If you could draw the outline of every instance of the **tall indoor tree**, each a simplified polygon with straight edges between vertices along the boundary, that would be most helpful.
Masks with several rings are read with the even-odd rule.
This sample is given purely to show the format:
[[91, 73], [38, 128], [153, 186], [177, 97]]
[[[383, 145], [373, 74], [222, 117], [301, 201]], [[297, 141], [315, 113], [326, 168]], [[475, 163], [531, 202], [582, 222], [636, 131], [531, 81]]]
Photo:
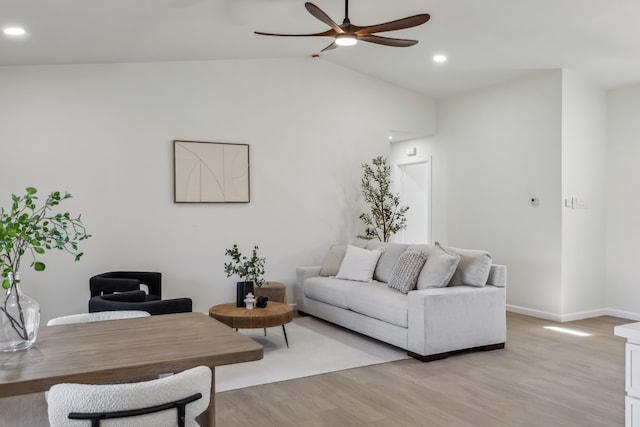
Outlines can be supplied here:
[[391, 170], [387, 157], [379, 156], [372, 159], [372, 164], [362, 164], [363, 172], [361, 183], [362, 193], [365, 201], [371, 209], [368, 213], [362, 213], [359, 218], [365, 223], [365, 233], [357, 237], [369, 240], [376, 238], [386, 243], [392, 235], [405, 228], [407, 222], [405, 214], [409, 210], [409, 206], [401, 206], [399, 194], [392, 194], [391, 189]]

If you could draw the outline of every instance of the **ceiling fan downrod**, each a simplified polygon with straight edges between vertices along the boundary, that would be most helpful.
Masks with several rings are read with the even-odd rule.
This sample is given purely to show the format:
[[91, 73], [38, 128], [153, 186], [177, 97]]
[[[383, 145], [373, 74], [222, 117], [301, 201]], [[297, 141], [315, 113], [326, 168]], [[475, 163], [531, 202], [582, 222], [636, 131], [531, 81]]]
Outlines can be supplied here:
[[349, 19], [349, 15], [348, 12], [349, 10], [348, 3], [349, 5], [348, 0], [345, 0], [345, 17], [343, 21], [343, 25], [348, 24], [346, 25], [350, 25], [351, 23]]

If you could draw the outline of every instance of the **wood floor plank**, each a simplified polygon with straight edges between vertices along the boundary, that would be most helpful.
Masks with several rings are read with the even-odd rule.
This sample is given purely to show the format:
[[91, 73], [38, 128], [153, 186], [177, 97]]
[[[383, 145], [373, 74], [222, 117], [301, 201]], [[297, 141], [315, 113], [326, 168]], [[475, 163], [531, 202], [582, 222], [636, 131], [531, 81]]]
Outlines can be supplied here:
[[[425, 363], [410, 359], [219, 393], [216, 397], [217, 425], [221, 427], [332, 427], [336, 426], [413, 427], [417, 426], [442, 427], [548, 427], [615, 427], [624, 425], [624, 339], [613, 336], [613, 327], [631, 321], [608, 316], [563, 323], [558, 323], [512, 313], [507, 313], [508, 335], [505, 350], [463, 353], [443, 360]], [[31, 427], [46, 426], [46, 403], [41, 394], [0, 399], [0, 427]], [[579, 330], [591, 334], [587, 337], [579, 337], [543, 328], [554, 326]]]

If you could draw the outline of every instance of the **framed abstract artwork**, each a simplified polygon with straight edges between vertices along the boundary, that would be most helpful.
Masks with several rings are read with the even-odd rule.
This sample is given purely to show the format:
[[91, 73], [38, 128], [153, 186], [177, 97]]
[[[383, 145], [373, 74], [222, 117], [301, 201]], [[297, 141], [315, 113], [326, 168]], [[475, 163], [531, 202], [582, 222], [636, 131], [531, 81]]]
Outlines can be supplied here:
[[189, 141], [174, 140], [174, 202], [179, 203], [250, 203], [249, 148], [248, 144]]

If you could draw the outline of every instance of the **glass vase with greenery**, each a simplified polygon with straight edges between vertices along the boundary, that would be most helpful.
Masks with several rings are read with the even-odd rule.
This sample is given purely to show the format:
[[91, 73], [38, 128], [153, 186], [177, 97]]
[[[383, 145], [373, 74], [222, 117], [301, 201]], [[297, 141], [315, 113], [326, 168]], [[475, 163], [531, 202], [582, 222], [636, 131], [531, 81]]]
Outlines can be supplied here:
[[[22, 196], [12, 195], [11, 209], [0, 208], [0, 276], [6, 293], [0, 306], [0, 339], [8, 340], [13, 336], [16, 341], [35, 341], [35, 337], [28, 336], [37, 332], [29, 330], [34, 320], [26, 315], [24, 301], [27, 297], [22, 295], [18, 287], [22, 257], [28, 252], [31, 256], [32, 260], [29, 266], [36, 271], [45, 271], [46, 265], [37, 257], [52, 249], [63, 250], [73, 255], [76, 262], [82, 257], [83, 253], [78, 251], [78, 242], [89, 238], [80, 216], [72, 217], [68, 212], [58, 213], [51, 212], [62, 202], [72, 197], [69, 193], [51, 192], [42, 204], [38, 205], [37, 189], [29, 186]], [[40, 321], [38, 312], [36, 322]]]
[[370, 213], [363, 213], [358, 217], [365, 223], [365, 233], [357, 237], [369, 240], [376, 238], [386, 243], [392, 235], [405, 228], [407, 220], [405, 214], [409, 210], [409, 206], [401, 206], [399, 194], [392, 194], [391, 189], [391, 181], [390, 177], [391, 171], [387, 157], [379, 156], [372, 160], [372, 165], [362, 163], [363, 175], [361, 182], [362, 193], [365, 201], [370, 207]]

